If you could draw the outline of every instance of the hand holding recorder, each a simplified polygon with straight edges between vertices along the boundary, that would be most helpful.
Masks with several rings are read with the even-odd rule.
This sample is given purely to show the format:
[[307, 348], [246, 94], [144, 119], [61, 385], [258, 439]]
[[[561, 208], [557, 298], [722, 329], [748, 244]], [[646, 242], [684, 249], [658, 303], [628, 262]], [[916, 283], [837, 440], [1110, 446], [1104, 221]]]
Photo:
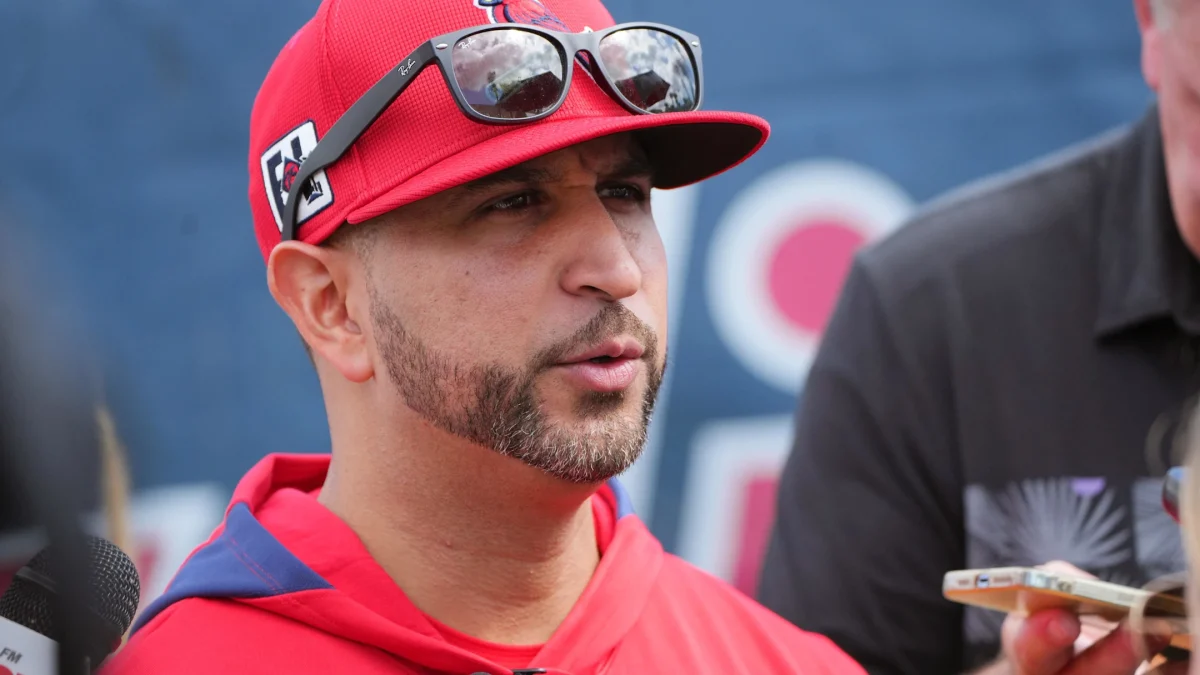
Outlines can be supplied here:
[[[1132, 588], [1102, 581], [1066, 562], [1052, 562], [1035, 568], [1015, 567], [951, 571], [944, 576], [943, 593], [951, 601], [1008, 612], [1002, 632], [1003, 658], [975, 675], [1131, 675], [1135, 674], [1186, 675], [1191, 642], [1182, 577], [1165, 579], [1147, 588]], [[1183, 471], [1174, 468], [1164, 480], [1163, 503], [1167, 512], [1178, 522], [1178, 496]]]
[[[1003, 660], [980, 671], [976, 675], [1131, 675], [1135, 673], [1178, 674], [1187, 673], [1186, 653], [1190, 646], [1185, 607], [1181, 594], [1126, 587], [1102, 581], [1064, 562], [1054, 562], [1035, 568], [1016, 567], [957, 571], [946, 574], [943, 594], [953, 601], [1009, 612], [1002, 632]], [[1136, 615], [1131, 629], [1130, 614]]]

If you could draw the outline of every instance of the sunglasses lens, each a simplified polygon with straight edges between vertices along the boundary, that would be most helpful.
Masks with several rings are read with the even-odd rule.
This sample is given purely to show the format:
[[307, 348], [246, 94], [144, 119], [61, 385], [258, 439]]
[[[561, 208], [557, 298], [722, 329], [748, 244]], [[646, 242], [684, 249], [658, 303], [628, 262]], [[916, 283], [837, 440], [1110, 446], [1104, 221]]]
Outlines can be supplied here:
[[678, 37], [659, 30], [646, 28], [633, 28], [613, 33], [605, 37], [600, 43], [600, 58], [605, 69], [619, 92], [629, 103], [645, 112], [656, 113], [695, 110], [698, 100], [698, 80], [688, 49]]
[[454, 78], [466, 102], [475, 112], [492, 119], [523, 119], [537, 116], [552, 108], [563, 95], [564, 60], [554, 44], [539, 35], [519, 29], [496, 29], [473, 34], [461, 39], [455, 44], [452, 59]]
[[1174, 467], [1169, 470], [1164, 478], [1162, 496], [1162, 500], [1164, 508], [1169, 515], [1178, 523], [1180, 519], [1179, 510], [1181, 492], [1184, 476], [1184, 469], [1181, 467]]

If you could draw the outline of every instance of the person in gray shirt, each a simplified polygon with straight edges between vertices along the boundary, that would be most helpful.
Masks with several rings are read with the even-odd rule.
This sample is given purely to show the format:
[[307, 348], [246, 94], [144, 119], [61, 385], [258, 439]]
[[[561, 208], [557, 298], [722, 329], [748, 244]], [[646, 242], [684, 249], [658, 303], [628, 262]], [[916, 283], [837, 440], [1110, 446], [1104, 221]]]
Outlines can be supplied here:
[[[1135, 585], [1186, 567], [1176, 527], [1160, 506], [1161, 475], [1180, 458], [1171, 455], [1186, 412], [1200, 383], [1200, 2], [1135, 0], [1143, 41], [1143, 71], [1158, 99], [1140, 121], [1012, 172], [959, 190], [925, 208], [895, 235], [858, 253], [798, 403], [794, 447], [779, 485], [778, 513], [760, 580], [759, 600], [802, 628], [826, 634], [874, 675], [951, 675], [967, 672], [1049, 675], [1005, 662], [1000, 638], [1003, 614], [952, 604], [941, 595], [943, 573], [954, 569], [1067, 561], [1104, 579]], [[1084, 673], [1071, 665], [1060, 673]]]

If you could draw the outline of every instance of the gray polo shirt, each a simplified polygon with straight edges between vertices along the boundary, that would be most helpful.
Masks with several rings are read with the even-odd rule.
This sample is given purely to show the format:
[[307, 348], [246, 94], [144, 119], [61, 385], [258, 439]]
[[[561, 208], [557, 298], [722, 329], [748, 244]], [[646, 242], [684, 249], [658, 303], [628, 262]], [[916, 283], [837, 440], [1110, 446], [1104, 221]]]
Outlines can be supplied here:
[[873, 673], [928, 675], [961, 673], [996, 656], [1002, 614], [953, 605], [941, 597], [942, 575], [952, 569], [1068, 560], [1109, 580], [1135, 585], [1185, 566], [1177, 527], [1161, 509], [1161, 475], [1172, 462], [1188, 398], [1200, 389], [1200, 267], [1176, 231], [1167, 195], [1156, 108], [1137, 124], [1006, 175], [968, 187], [926, 208], [908, 226], [857, 256], [799, 403], [794, 449], [780, 484], [778, 518], [763, 571], [760, 600], [801, 627], [828, 635]]

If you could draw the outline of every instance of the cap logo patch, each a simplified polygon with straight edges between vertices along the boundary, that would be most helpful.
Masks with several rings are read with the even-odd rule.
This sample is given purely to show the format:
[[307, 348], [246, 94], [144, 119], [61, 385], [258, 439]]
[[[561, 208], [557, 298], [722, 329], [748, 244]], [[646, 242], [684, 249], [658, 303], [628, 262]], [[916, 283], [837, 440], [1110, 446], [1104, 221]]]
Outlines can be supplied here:
[[[267, 149], [260, 158], [266, 192], [277, 226], [282, 233], [283, 225], [282, 219], [287, 197], [299, 172], [300, 166], [308, 155], [316, 146], [318, 141], [314, 122], [307, 121], [286, 134]], [[334, 202], [334, 196], [326, 172], [322, 168], [308, 180], [299, 193], [300, 202], [298, 206], [297, 227], [322, 211]]]
[[509, 23], [531, 25], [564, 32], [571, 32], [566, 24], [539, 0], [474, 0], [475, 6], [486, 11], [491, 23]]

